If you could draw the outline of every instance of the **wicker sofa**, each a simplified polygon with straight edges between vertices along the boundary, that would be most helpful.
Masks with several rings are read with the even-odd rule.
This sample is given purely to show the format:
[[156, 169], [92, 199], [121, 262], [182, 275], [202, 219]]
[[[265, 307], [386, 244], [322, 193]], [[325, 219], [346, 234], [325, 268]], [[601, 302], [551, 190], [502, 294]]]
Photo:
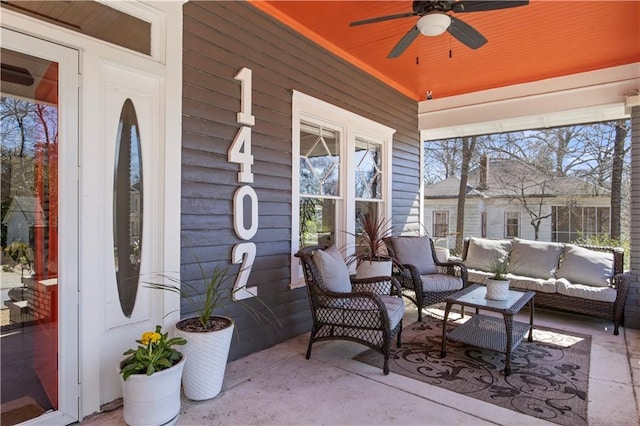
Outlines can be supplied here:
[[614, 324], [614, 334], [619, 335], [619, 325], [623, 325], [624, 307], [630, 286], [630, 276], [623, 273], [624, 253], [623, 248], [579, 245], [525, 240], [521, 239], [498, 240], [472, 237], [465, 239], [462, 256], [463, 262], [467, 268], [469, 282], [486, 284], [486, 279], [491, 275], [488, 271], [489, 265], [497, 259], [505, 259], [510, 264], [510, 286], [515, 289], [532, 290], [536, 291], [535, 304], [539, 306], [566, 311], [611, 320]]

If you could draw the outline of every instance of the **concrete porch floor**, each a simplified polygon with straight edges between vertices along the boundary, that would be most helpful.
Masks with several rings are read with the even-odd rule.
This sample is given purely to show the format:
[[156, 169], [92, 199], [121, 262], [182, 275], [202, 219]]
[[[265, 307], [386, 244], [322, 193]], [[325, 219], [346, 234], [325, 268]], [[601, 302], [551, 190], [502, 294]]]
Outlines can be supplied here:
[[[378, 369], [351, 358], [368, 348], [355, 343], [339, 341], [314, 344], [310, 360], [304, 359], [309, 335], [304, 334], [268, 349], [228, 363], [222, 393], [210, 401], [194, 402], [183, 398], [181, 413], [176, 425], [484, 425], [532, 425], [553, 424], [392, 373], [386, 376]], [[536, 309], [535, 324], [593, 335], [590, 370], [588, 417], [590, 425], [640, 425], [640, 330], [621, 328], [619, 336], [613, 336], [611, 322]], [[81, 425], [123, 425], [122, 408], [85, 418]], [[404, 320], [405, 327], [417, 319], [415, 306], [408, 304]], [[525, 310], [518, 319], [528, 322], [528, 314]]]

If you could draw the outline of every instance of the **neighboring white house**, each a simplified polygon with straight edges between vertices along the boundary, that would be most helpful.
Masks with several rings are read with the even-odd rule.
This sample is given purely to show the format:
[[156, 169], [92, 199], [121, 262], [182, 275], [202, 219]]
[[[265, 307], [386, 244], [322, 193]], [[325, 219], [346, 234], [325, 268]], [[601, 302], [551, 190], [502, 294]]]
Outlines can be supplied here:
[[2, 222], [7, 228], [7, 244], [17, 241], [30, 245], [33, 243], [34, 227], [39, 226], [45, 226], [44, 213], [36, 197], [32, 197], [16, 196], [12, 201], [6, 214]]
[[[469, 173], [466, 192], [464, 228], [463, 233], [464, 237], [472, 236], [494, 238], [514, 238], [535, 239], [535, 230], [531, 219], [540, 218], [538, 240], [547, 241], [569, 242], [581, 235], [608, 234], [610, 229], [610, 190], [600, 187], [595, 187], [583, 180], [573, 177], [552, 178], [517, 160], [487, 159], [483, 156], [480, 166]], [[424, 186], [425, 228], [439, 246], [455, 247], [458, 196], [460, 177], [452, 176], [438, 183]]]

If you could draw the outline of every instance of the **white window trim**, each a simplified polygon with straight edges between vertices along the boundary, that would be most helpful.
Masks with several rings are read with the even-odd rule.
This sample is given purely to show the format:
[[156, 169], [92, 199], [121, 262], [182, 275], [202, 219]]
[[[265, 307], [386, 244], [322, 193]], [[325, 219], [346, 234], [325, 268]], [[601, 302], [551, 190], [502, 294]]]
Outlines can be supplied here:
[[[392, 165], [392, 145], [394, 129], [298, 91], [292, 90], [292, 169], [291, 254], [291, 289], [303, 287], [305, 284], [299, 261], [294, 255], [299, 249], [299, 204], [300, 200], [299, 191], [300, 183], [299, 179], [300, 169], [299, 163], [300, 151], [300, 120], [304, 119], [314, 122], [329, 123], [334, 127], [343, 129], [343, 139], [341, 145], [344, 155], [343, 162], [350, 168], [353, 163], [353, 154], [350, 148], [354, 146], [356, 137], [364, 138], [381, 144], [383, 175], [382, 190], [385, 207], [382, 213], [386, 218], [391, 219], [392, 191], [391, 185]], [[337, 243], [340, 247], [340, 238], [345, 238], [346, 244], [350, 247], [354, 246], [353, 242], [349, 243], [349, 239], [353, 239], [349, 232], [353, 233], [355, 229], [355, 203], [348, 202], [338, 219], [340, 224], [345, 224], [340, 230], [344, 230], [344, 235], [337, 236]], [[342, 166], [340, 170], [341, 176], [341, 200], [355, 201], [354, 185], [354, 174], [345, 174], [347, 167]]]

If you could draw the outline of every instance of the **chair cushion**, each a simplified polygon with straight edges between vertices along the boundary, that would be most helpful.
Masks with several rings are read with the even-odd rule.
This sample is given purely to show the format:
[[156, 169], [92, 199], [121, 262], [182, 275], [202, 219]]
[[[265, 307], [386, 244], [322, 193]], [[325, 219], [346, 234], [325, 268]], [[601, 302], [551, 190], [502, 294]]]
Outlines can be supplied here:
[[[345, 306], [341, 308], [336, 307], [332, 308], [322, 308], [318, 309], [317, 314], [322, 322], [352, 327], [365, 328], [374, 328], [381, 327], [380, 315], [381, 313], [376, 304], [371, 300], [358, 299], [349, 299]], [[381, 295], [380, 297], [385, 306], [390, 322], [390, 328], [393, 329], [403, 318], [405, 307], [403, 299], [396, 296]]]
[[428, 275], [421, 275], [422, 287], [424, 292], [437, 292], [457, 290], [462, 289], [463, 285], [463, 280], [459, 277], [442, 274], [430, 274]]
[[560, 265], [557, 276], [559, 278], [564, 278], [572, 284], [581, 284], [604, 287], [608, 287], [613, 273], [613, 267], [614, 257], [612, 252], [600, 252], [581, 247], [575, 245], [567, 244], [564, 250], [563, 258]]
[[617, 295], [617, 290], [611, 287], [597, 286], [578, 284], [571, 284], [568, 280], [561, 278], [556, 281], [558, 293], [568, 296], [584, 299], [611, 303], [615, 302]]
[[421, 275], [437, 273], [438, 269], [433, 258], [429, 237], [413, 237], [405, 236], [403, 237], [393, 237], [391, 238], [396, 258], [401, 264], [410, 264], [415, 266]]
[[390, 329], [393, 330], [398, 323], [402, 320], [405, 310], [405, 305], [403, 299], [400, 297], [384, 295], [380, 296], [385, 306], [389, 317], [390, 323]]
[[325, 250], [316, 250], [313, 259], [322, 277], [323, 284], [326, 290], [341, 293], [347, 293], [351, 292], [351, 283], [347, 266], [335, 245], [334, 245]]
[[554, 278], [558, 267], [559, 260], [563, 250], [563, 245], [558, 243], [524, 240], [515, 238], [512, 243], [512, 249], [510, 261], [510, 269], [512, 274], [520, 276], [545, 279]]
[[475, 238], [471, 237], [469, 241], [468, 249], [466, 257], [463, 262], [467, 268], [485, 271], [489, 270], [491, 265], [497, 260], [503, 262], [507, 260], [512, 246], [511, 242], [507, 240], [494, 240], [479, 238]]

